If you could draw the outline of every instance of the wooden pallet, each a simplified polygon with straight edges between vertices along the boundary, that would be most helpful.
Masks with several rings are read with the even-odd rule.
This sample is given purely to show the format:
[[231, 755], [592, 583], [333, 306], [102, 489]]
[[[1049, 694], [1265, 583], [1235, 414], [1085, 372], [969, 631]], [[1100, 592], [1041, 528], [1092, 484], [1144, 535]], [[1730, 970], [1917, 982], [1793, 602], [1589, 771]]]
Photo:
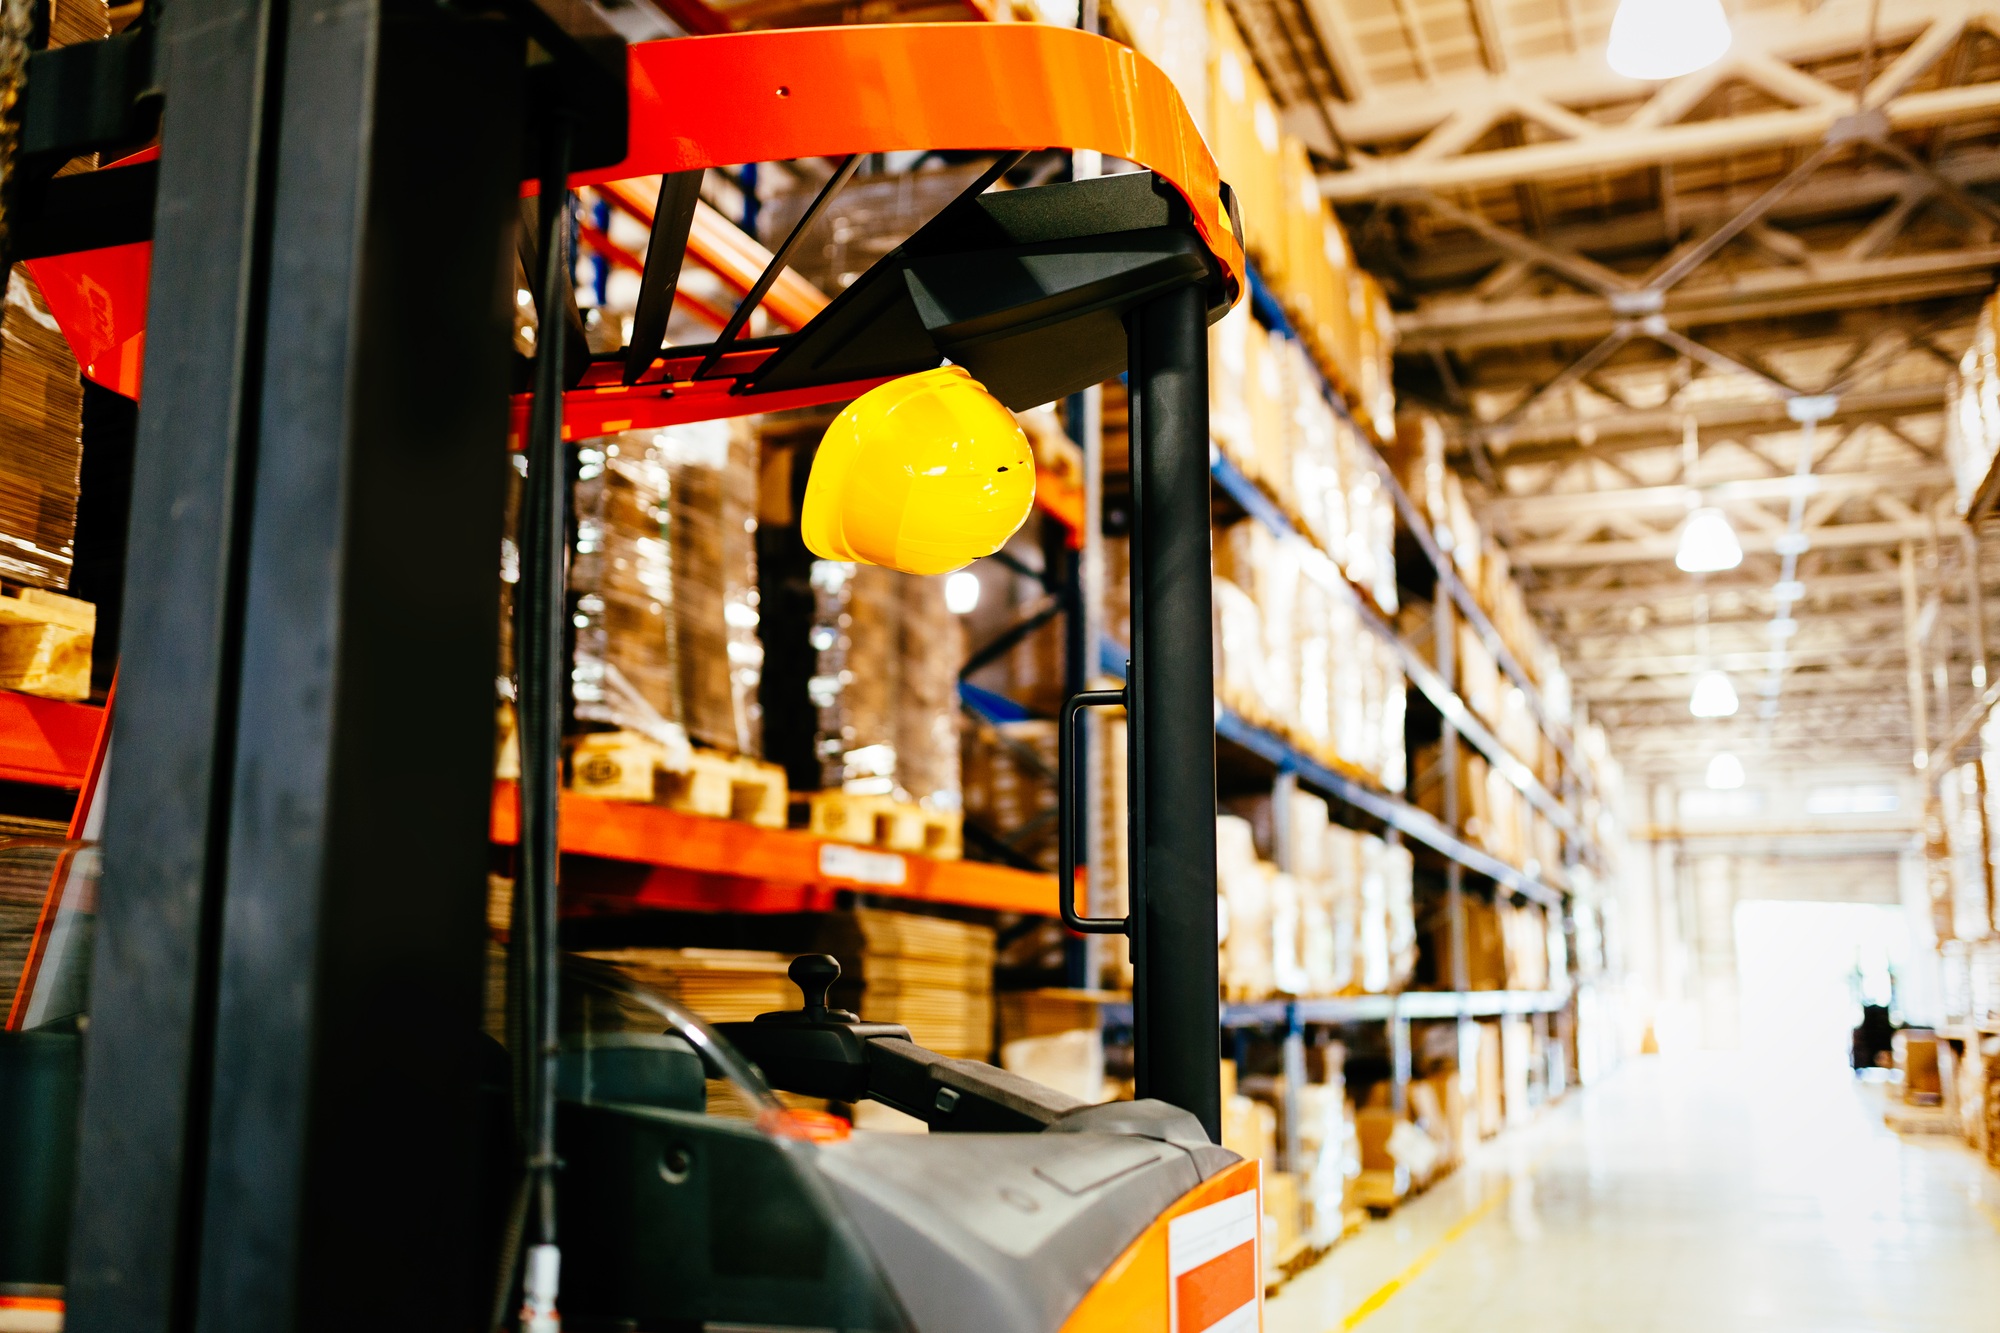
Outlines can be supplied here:
[[733, 819], [770, 829], [786, 826], [788, 788], [783, 768], [760, 761], [699, 750], [676, 754], [637, 732], [594, 733], [578, 740], [572, 750], [572, 791], [604, 799], [658, 804], [681, 813]]
[[884, 796], [859, 795], [835, 790], [808, 793], [809, 829], [816, 837], [948, 860], [960, 859], [963, 855], [962, 812], [941, 811]]
[[0, 591], [0, 687], [46, 698], [75, 701], [88, 700], [91, 690], [91, 659], [97, 610], [91, 603], [37, 588], [8, 588]]
[[1276, 1259], [1267, 1273], [1266, 1296], [1276, 1296], [1284, 1285], [1315, 1264], [1331, 1252], [1332, 1246], [1315, 1247], [1309, 1238], [1300, 1238], [1293, 1241]]

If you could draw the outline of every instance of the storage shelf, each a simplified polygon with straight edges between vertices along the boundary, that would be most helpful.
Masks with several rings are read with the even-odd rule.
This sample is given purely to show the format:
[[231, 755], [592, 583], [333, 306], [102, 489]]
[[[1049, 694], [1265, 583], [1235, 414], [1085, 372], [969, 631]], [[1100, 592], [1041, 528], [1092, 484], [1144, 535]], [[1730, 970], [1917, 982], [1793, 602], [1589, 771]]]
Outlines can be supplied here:
[[[1306, 785], [1361, 810], [1462, 865], [1521, 896], [1545, 906], [1560, 909], [1564, 899], [1563, 892], [1463, 840], [1433, 815], [1357, 776], [1339, 771], [1303, 752], [1286, 739], [1246, 719], [1218, 700], [1215, 708], [1217, 736], [1298, 777]], [[1108, 637], [1100, 646], [1100, 665], [1104, 673], [1123, 680], [1128, 653]]]
[[[1407, 991], [1396, 994], [1376, 994], [1315, 999], [1283, 999], [1221, 1006], [1220, 1026], [1231, 1029], [1385, 1022], [1396, 1020], [1448, 1020], [1460, 1017], [1485, 1018], [1561, 1011], [1570, 1002], [1571, 993], [1566, 989], [1543, 991]], [[1123, 1027], [1132, 1025], [1132, 1008], [1129, 1001], [1103, 1004], [1100, 1011], [1106, 1026]]]
[[[1553, 717], [1538, 688], [1504, 644], [1489, 617], [1461, 581], [1449, 555], [1444, 551], [1396, 476], [1372, 445], [1365, 452], [1387, 487], [1403, 524], [1412, 531], [1442, 586], [1508, 679], [1523, 693], [1544, 734], [1551, 740], [1585, 794], [1595, 793], [1587, 768], [1579, 762], [1569, 730]], [[1253, 314], [1268, 328], [1296, 341], [1298, 336], [1282, 307], [1253, 264], [1248, 269]], [[1325, 400], [1365, 440], [1368, 434], [1355, 423], [1345, 402], [1314, 366]], [[1275, 505], [1269, 505], [1269, 512], [1282, 518]], [[1576, 828], [1572, 819], [1566, 833]]]
[[1524, 898], [1559, 910], [1563, 901], [1562, 892], [1462, 839], [1425, 810], [1359, 779], [1332, 769], [1302, 752], [1281, 737], [1250, 722], [1220, 705], [1217, 711], [1217, 736], [1261, 757], [1282, 770], [1294, 773], [1302, 783], [1366, 812], [1395, 829]]
[[[564, 884], [578, 890], [587, 912], [627, 909], [777, 912], [831, 909], [841, 891], [1013, 912], [1056, 916], [1055, 877], [976, 862], [938, 860], [825, 840], [797, 830], [764, 828], [743, 822], [684, 814], [653, 805], [611, 801], [565, 792], [561, 798], [561, 847], [566, 856]], [[491, 812], [491, 837], [497, 844], [512, 845], [518, 837], [516, 785], [496, 783]]]
[[[1471, 711], [1452, 687], [1398, 633], [1372, 601], [1343, 577], [1331, 591], [1349, 597], [1363, 623], [1395, 652], [1403, 672], [1440, 713], [1498, 769], [1507, 780], [1568, 837], [1581, 841], [1584, 837], [1572, 813]], [[1278, 536], [1313, 544], [1311, 538], [1297, 529], [1279, 507], [1220, 450], [1211, 447], [1211, 475], [1214, 483], [1237, 504]]]
[[103, 720], [103, 709], [99, 706], [46, 699], [10, 691], [0, 691], [0, 781], [74, 789], [82, 788], [87, 775], [92, 752]]

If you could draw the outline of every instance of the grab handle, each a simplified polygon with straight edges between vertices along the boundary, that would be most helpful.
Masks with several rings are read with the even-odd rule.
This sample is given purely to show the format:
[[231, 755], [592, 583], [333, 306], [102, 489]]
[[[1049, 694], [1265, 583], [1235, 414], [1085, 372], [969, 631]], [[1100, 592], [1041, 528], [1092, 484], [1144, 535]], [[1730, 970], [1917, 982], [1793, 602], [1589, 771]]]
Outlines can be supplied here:
[[1057, 766], [1059, 851], [1058, 889], [1060, 917], [1068, 929], [1083, 934], [1129, 934], [1130, 917], [1098, 918], [1079, 916], [1076, 910], [1075, 874], [1077, 859], [1076, 849], [1078, 808], [1084, 804], [1077, 793], [1076, 724], [1085, 708], [1125, 707], [1128, 693], [1120, 689], [1082, 692], [1069, 698], [1063, 707], [1059, 729]]

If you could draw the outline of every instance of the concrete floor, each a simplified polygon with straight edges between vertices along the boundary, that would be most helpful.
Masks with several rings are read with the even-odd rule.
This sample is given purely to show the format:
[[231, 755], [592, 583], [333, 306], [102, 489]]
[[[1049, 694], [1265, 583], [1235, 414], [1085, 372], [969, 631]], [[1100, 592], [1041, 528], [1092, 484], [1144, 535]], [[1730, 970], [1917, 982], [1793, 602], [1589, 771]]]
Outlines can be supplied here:
[[1636, 1059], [1609, 1080], [1485, 1146], [1470, 1164], [1383, 1222], [1374, 1223], [1286, 1287], [1267, 1307], [1266, 1333], [1572, 1333], [1876, 1333], [2000, 1329], [2000, 1178], [1954, 1137], [1894, 1135], [1881, 1125], [1882, 1087], [1857, 1085], [1838, 1068], [1770, 1073], [1770, 1065], [1738, 1056]]

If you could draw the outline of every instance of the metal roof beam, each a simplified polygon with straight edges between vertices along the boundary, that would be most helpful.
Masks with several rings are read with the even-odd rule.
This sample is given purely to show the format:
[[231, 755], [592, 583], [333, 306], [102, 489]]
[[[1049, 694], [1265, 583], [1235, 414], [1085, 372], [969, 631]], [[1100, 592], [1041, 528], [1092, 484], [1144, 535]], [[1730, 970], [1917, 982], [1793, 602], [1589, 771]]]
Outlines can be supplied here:
[[[1827, 172], [1797, 187], [1765, 214], [1771, 222], [1815, 222], [1866, 215], [1870, 210], [1882, 210], [1874, 235], [1863, 241], [1858, 237], [1847, 258], [1870, 258], [1909, 221], [1908, 212], [1923, 203], [1933, 187], [1901, 168], [1885, 167], [1866, 170]], [[1551, 246], [1605, 257], [1658, 250], [1673, 236], [1702, 233], [1734, 217], [1762, 191], [1738, 186], [1674, 201], [1675, 225], [1668, 226], [1659, 212], [1650, 211], [1553, 225], [1538, 239]], [[1501, 258], [1501, 247], [1480, 235], [1455, 233], [1406, 257], [1403, 275], [1418, 289], [1471, 283]], [[1964, 189], [2000, 180], [2000, 151], [1981, 146], [1959, 147], [1936, 164], [1936, 170]]]
[[[1681, 446], [1685, 421], [1691, 416], [1704, 437], [1739, 432], [1795, 433], [1801, 428], [1788, 417], [1785, 404], [1763, 397], [1752, 399], [1695, 401], [1683, 407], [1670, 406], [1640, 411], [1615, 411], [1580, 419], [1522, 421], [1510, 429], [1505, 444], [1491, 450], [1495, 467], [1504, 468], [1562, 462], [1609, 453]], [[1834, 426], [1881, 418], [1942, 411], [1949, 385], [1942, 381], [1865, 390], [1842, 395], [1832, 415], [1821, 425]], [[1579, 432], [1590, 440], [1587, 444], [1578, 441]]]
[[[1661, 314], [1669, 328], [1690, 328], [1912, 302], [1991, 291], [1995, 267], [2000, 267], [2000, 246], [1988, 245], [1853, 261], [1827, 255], [1808, 268], [1785, 266], [1682, 285], [1666, 293]], [[1601, 338], [1632, 324], [1598, 295], [1532, 296], [1491, 303], [1460, 295], [1421, 300], [1415, 310], [1397, 315], [1398, 349], [1414, 356], [1436, 346], [1454, 349]]]
[[[1647, 128], [1676, 124], [1725, 78], [1739, 76], [1764, 85], [1771, 76], [1760, 64], [1767, 59], [1794, 66], [1860, 50], [1869, 38], [1871, 0], [1830, 0], [1803, 16], [1795, 12], [1736, 16], [1730, 56], [1721, 65], [1662, 85], [1618, 76], [1603, 60], [1601, 48], [1548, 58], [1512, 60], [1505, 71], [1488, 70], [1448, 76], [1423, 87], [1400, 85], [1378, 91], [1352, 85], [1353, 99], [1336, 110], [1343, 134], [1363, 144], [1410, 141], [1420, 137], [1457, 112], [1510, 101], [1522, 95], [1540, 96], [1571, 108], [1642, 103], [1629, 120]], [[1874, 19], [1881, 44], [1905, 42], [1934, 28], [1941, 18], [1954, 34], [1970, 7], [1960, 0], [1897, 0]], [[1361, 61], [1361, 46], [1340, 0], [1302, 0], [1315, 21], [1341, 35], [1352, 59]], [[1802, 105], [1825, 100], [1816, 89], [1780, 98]], [[1886, 92], [1890, 85], [1877, 80], [1877, 92]]]
[[[1513, 567], [1580, 567], [1597, 565], [1672, 561], [1678, 548], [1678, 535], [1670, 533], [1653, 538], [1580, 543], [1551, 541], [1522, 543], [1508, 550]], [[1884, 522], [1846, 524], [1816, 528], [1807, 534], [1811, 549], [1841, 549], [1854, 547], [1895, 545], [1905, 540], [1928, 540], [1935, 531], [1928, 522]], [[1745, 553], [1772, 553], [1783, 534], [1770, 532], [1739, 532], [1739, 539]]]
[[1539, 495], [1507, 496], [1487, 502], [1480, 513], [1494, 515], [1507, 524], [1528, 527], [1567, 523], [1596, 514], [1615, 513], [1684, 512], [1705, 503], [1726, 508], [1786, 501], [1801, 490], [1808, 496], [1849, 496], [1943, 488], [1952, 485], [1952, 471], [1943, 465], [1891, 471], [1814, 474], [1803, 480], [1788, 476], [1726, 482], [1696, 487], [1677, 485]]
[[[1962, 33], [1968, 17], [1965, 6], [1900, 0], [1890, 27], [1922, 36], [1871, 87], [1860, 113], [1849, 98], [1816, 93], [1805, 105], [1696, 122], [1680, 119], [1687, 93], [1668, 83], [1652, 99], [1672, 106], [1652, 113], [1645, 106], [1626, 123], [1586, 135], [1460, 156], [1353, 159], [1348, 169], [1320, 176], [1321, 190], [1338, 203], [1360, 203], [1420, 192], [1510, 185], [1813, 143], [1855, 135], [1863, 125], [1884, 133], [1906, 132], [1979, 119], [2000, 111], [2000, 82], [1908, 92], [1908, 86]], [[1408, 97], [1403, 134], [1384, 134], [1387, 125], [1346, 108], [1341, 117], [1342, 134], [1351, 142], [1370, 143], [1424, 132], [1450, 115], [1477, 114], [1483, 105], [1517, 111], [1524, 96], [1571, 102], [1549, 86], [1538, 87], [1524, 72], [1445, 99]], [[1728, 77], [1769, 84], [1772, 64], [1800, 57], [1799, 17], [1789, 14], [1778, 26], [1741, 24], [1732, 53], [1722, 64], [1693, 78], [1703, 93]], [[1858, 50], [1867, 38], [1866, 5], [1834, 5], [1844, 23], [1833, 49]], [[1794, 67], [1794, 80], [1818, 81]], [[1625, 90], [1638, 93], [1644, 86], [1625, 82]], [[1988, 22], [1993, 16], [1982, 8], [1977, 21]], [[1821, 47], [1835, 37], [1830, 24]]]

